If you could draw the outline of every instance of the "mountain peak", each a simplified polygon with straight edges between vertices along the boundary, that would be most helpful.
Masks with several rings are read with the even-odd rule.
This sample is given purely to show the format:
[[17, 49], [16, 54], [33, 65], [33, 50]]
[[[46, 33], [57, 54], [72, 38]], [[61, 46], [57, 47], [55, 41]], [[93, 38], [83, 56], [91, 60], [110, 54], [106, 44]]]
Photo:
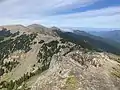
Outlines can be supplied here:
[[56, 30], [60, 30], [60, 28], [54, 26], [52, 27], [51, 28], [51, 29]]
[[19, 24], [15, 24], [17, 25], [6, 25], [0, 26], [0, 30], [2, 30], [2, 28], [6, 28], [6, 29], [11, 31], [12, 32], [20, 31], [21, 32], [28, 32], [30, 30], [28, 28], [23, 25]]
[[33, 28], [48, 28], [44, 26], [39, 24], [32, 24], [26, 27]]

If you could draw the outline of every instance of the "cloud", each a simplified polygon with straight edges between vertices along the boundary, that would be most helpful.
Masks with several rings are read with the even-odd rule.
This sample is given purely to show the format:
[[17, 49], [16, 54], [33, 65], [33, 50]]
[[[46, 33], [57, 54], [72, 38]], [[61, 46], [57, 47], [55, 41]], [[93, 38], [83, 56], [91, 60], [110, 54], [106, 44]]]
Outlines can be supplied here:
[[0, 3], [0, 24], [26, 24], [38, 23], [49, 26], [67, 26], [84, 27], [99, 27], [116, 28], [120, 28], [120, 7], [108, 7], [97, 10], [89, 10], [85, 12], [80, 12], [68, 14], [56, 15], [52, 15], [52, 13], [55, 13], [60, 12], [63, 10], [65, 11], [74, 9], [80, 7], [85, 7], [94, 3], [98, 1], [99, 0], [48, 0], [27, 0], [7, 0]]
[[83, 27], [88, 27], [103, 28], [120, 28], [120, 7], [108, 7], [110, 8], [105, 8], [98, 10], [94, 10], [85, 12], [81, 12], [73, 14], [62, 15], [52, 16], [45, 19], [52, 22], [51, 23], [47, 23], [47, 22], [48, 21], [43, 22], [48, 24], [46, 25], [50, 25], [62, 26], [66, 26], [70, 27], [68, 26]]
[[0, 5], [0, 12], [4, 12], [5, 13], [0, 13], [0, 16], [9, 17], [7, 16], [12, 17], [26, 17], [30, 15], [39, 14], [41, 16], [48, 15], [50, 13], [57, 12], [64, 9], [64, 10], [67, 9], [65, 10], [76, 8], [79, 6], [81, 6], [89, 4], [97, 0], [48, 0], [50, 1], [46, 0], [30, 0], [32, 1], [28, 0], [7, 0], [7, 1], [1, 4]]
[[57, 15], [52, 17], [59, 17], [71, 19], [70, 18], [72, 19], [77, 18], [82, 18], [80, 19], [85, 18], [89, 18], [101, 16], [113, 16], [117, 14], [117, 15], [120, 14], [120, 6], [118, 7], [110, 7], [104, 8], [97, 10], [92, 10], [84, 12], [81, 12], [69, 14], [65, 15], [67, 14], [63, 15]]
[[6, 0], [0, 0], [0, 3], [4, 1]]

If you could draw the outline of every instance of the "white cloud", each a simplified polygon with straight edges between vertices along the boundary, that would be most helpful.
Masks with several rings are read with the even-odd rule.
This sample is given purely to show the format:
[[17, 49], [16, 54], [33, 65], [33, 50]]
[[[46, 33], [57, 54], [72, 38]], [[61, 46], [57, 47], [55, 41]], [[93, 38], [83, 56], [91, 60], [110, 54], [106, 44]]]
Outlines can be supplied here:
[[50, 1], [46, 0], [7, 0], [1, 3], [0, 4], [0, 24], [25, 24], [38, 23], [49, 26], [66, 26], [83, 27], [97, 27], [106, 28], [104, 27], [111, 28], [120, 28], [120, 7], [109, 7], [98, 10], [87, 11], [85, 12], [81, 12], [70, 14], [59, 15], [49, 16], [50, 13], [54, 13], [57, 9], [57, 11], [73, 9], [79, 7], [77, 6], [81, 7], [92, 4], [93, 3], [99, 0], [48, 0]]
[[0, 16], [13, 17], [29, 17], [29, 15], [34, 15], [36, 14], [40, 16], [43, 16], [48, 14], [54, 12], [64, 9], [65, 10], [78, 7], [92, 3], [97, 0], [6, 0], [5, 2], [0, 4]]
[[48, 25], [50, 24], [60, 26], [68, 26], [83, 27], [88, 27], [103, 28], [120, 28], [120, 7], [111, 7], [102, 9], [98, 10], [95, 10], [84, 12], [81, 13], [81, 12], [73, 14], [61, 15], [53, 16], [46, 18], [48, 20], [52, 22], [48, 24]]

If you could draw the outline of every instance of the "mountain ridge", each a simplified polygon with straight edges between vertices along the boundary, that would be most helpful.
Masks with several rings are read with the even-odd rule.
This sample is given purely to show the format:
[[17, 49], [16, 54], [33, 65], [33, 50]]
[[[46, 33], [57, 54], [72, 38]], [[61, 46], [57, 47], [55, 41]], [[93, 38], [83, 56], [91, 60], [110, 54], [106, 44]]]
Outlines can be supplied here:
[[[94, 35], [98, 36], [109, 39], [119, 42], [120, 42], [120, 30], [115, 30], [111, 31], [105, 31], [93, 32], [88, 32]], [[108, 35], [108, 33], [109, 33], [109, 34]]]
[[[49, 28], [43, 32], [38, 32], [38, 30], [41, 30], [41, 25], [38, 29], [39, 24], [36, 31], [34, 33], [34, 29], [30, 29], [29, 33], [26, 31], [22, 32], [21, 30], [15, 30], [16, 32], [4, 37], [0, 42], [0, 89], [5, 90], [84, 90], [88, 89], [101, 90], [119, 90], [120, 88], [119, 83], [120, 85], [120, 56], [105, 52], [105, 51], [98, 52], [97, 50], [93, 50], [94, 46], [92, 45], [91, 41], [87, 41], [88, 38], [91, 38], [91, 40], [94, 40], [89, 34], [85, 33], [82, 30], [82, 34], [77, 32], [77, 34], [69, 32], [65, 32], [56, 27], [50, 28]], [[76, 42], [82, 38], [79, 37], [83, 37], [82, 40], [78, 43]], [[51, 34], [48, 30], [47, 32], [48, 29], [52, 31]], [[86, 38], [87, 34], [89, 37]], [[71, 40], [75, 38], [76, 40]], [[79, 38], [77, 39], [76, 38], [77, 36]], [[35, 26], [33, 28], [37, 26], [35, 24]], [[17, 32], [19, 31], [20, 33]]]

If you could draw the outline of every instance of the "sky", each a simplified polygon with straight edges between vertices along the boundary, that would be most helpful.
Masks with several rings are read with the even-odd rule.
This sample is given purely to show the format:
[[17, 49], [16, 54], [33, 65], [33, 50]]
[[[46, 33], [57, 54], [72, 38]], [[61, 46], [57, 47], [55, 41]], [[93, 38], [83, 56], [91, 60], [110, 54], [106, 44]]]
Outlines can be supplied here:
[[16, 24], [20, 24], [27, 25], [35, 23], [40, 24], [47, 26], [67, 27], [82, 27], [101, 28], [120, 28], [120, 0], [0, 0], [0, 25]]

